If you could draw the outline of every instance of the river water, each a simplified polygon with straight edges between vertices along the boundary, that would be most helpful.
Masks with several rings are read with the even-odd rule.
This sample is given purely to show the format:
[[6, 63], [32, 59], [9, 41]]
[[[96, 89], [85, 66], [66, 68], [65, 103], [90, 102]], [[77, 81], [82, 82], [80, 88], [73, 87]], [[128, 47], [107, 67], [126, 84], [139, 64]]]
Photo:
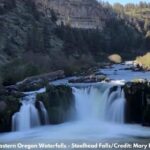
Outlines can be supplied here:
[[[94, 142], [111, 142], [115, 140], [119, 142], [125, 142], [140, 141], [137, 139], [145, 139], [144, 142], [146, 142], [150, 137], [150, 128], [141, 126], [136, 124], [124, 124], [124, 114], [125, 100], [124, 93], [118, 83], [123, 83], [127, 81], [132, 80], [136, 78], [143, 78], [150, 79], [150, 72], [145, 73], [143, 72], [134, 72], [125, 68], [131, 67], [131, 65], [127, 65], [123, 64], [122, 65], [118, 64], [119, 65], [114, 65], [110, 68], [101, 69], [99, 71], [105, 74], [110, 78], [114, 80], [113, 84], [111, 83], [105, 83], [83, 84], [71, 84], [70, 86], [72, 87], [74, 96], [75, 96], [76, 119], [69, 122], [58, 125], [46, 125], [48, 123], [48, 119], [45, 120], [45, 126], [40, 126], [40, 124], [38, 116], [38, 112], [34, 105], [35, 100], [34, 98], [37, 93], [45, 92], [45, 88], [38, 91], [30, 92], [26, 93], [26, 100], [22, 102], [22, 106], [20, 109], [20, 111], [15, 114], [12, 119], [12, 127], [15, 132], [7, 133], [0, 135], [0, 143], [15, 143], [19, 142], [28, 144], [41, 142], [48, 143], [52, 143], [61, 142], [69, 144], [74, 142], [78, 143], [87, 142], [87, 143]], [[53, 84], [67, 84], [67, 79], [53, 82]], [[48, 118], [46, 110], [41, 102], [41, 108], [45, 117]], [[118, 86], [116, 90], [112, 92], [109, 91], [114, 84]], [[32, 128], [31, 124], [34, 124], [34, 128]]]

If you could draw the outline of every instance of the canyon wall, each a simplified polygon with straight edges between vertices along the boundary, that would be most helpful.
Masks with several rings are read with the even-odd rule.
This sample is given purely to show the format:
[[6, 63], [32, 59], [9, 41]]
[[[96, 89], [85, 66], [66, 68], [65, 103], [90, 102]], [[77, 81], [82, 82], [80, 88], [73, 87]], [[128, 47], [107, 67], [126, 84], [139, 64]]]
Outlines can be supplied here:
[[57, 24], [60, 25], [63, 23], [64, 25], [68, 25], [72, 27], [78, 28], [91, 29], [97, 29], [95, 28], [101, 29], [105, 26], [105, 22], [111, 17], [113, 17], [113, 15], [112, 11], [110, 12], [111, 11], [100, 4], [100, 3], [95, 0], [46, 0], [40, 1], [42, 0], [36, 0], [36, 5], [38, 6], [39, 10], [43, 12], [43, 9], [45, 13], [50, 16], [50, 11], [53, 10], [56, 14], [57, 18], [58, 16]]

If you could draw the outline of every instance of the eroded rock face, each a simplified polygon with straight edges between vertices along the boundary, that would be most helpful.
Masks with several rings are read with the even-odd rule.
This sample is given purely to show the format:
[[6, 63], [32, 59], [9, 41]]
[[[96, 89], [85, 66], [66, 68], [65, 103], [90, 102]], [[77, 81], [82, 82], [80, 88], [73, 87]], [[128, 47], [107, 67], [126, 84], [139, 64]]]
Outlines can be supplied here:
[[18, 92], [13, 92], [6, 89], [0, 88], [0, 132], [6, 132], [11, 131], [11, 122], [13, 114], [19, 110], [20, 106], [20, 104], [19, 99], [20, 101], [21, 94], [17, 93]]
[[46, 14], [50, 16], [50, 10], [54, 10], [58, 18], [57, 23], [59, 26], [62, 22], [65, 25], [70, 25], [71, 27], [89, 29], [95, 29], [97, 28], [102, 29], [105, 25], [105, 21], [114, 16], [113, 15], [107, 8], [102, 7], [100, 3], [99, 3], [95, 0], [41, 0], [36, 0], [36, 3], [40, 11], [44, 12], [42, 11], [44, 10]]
[[49, 120], [50, 124], [59, 124], [64, 122], [68, 120], [69, 120], [71, 114], [75, 111], [74, 104], [75, 104], [74, 97], [72, 91], [73, 90], [69, 87], [64, 85], [58, 86], [56, 86], [48, 85], [45, 93], [39, 94], [37, 96], [37, 101], [36, 105], [38, 109], [39, 107], [39, 101], [42, 101], [43, 103], [44, 104], [49, 116]]
[[127, 101], [126, 106], [126, 122], [129, 123], [139, 123], [146, 126], [150, 126], [150, 83], [146, 81], [144, 82], [129, 82], [124, 86], [125, 96]]

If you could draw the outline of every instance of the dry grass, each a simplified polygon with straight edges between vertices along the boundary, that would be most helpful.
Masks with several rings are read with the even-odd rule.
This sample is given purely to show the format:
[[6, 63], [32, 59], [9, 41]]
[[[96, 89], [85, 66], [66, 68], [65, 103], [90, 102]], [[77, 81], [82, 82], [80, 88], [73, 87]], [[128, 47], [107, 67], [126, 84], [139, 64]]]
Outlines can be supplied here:
[[142, 67], [142, 68], [147, 69], [149, 70], [150, 68], [150, 52], [144, 55], [145, 56], [140, 56], [136, 58], [136, 63]]
[[118, 54], [113, 54], [108, 57], [108, 58], [111, 62], [116, 63], [121, 63], [122, 61], [122, 59], [120, 55]]
[[132, 17], [136, 18], [140, 20], [145, 20], [145, 19], [150, 17], [149, 13], [150, 15], [150, 8], [144, 8], [138, 9], [140, 8], [134, 8], [136, 9], [132, 9], [125, 11], [125, 14]]

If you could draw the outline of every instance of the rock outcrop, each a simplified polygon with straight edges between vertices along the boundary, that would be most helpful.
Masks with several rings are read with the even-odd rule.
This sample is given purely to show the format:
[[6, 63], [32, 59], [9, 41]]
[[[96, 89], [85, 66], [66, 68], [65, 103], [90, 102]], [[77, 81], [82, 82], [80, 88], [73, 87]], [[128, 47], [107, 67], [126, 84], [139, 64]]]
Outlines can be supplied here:
[[127, 101], [126, 106], [126, 122], [129, 123], [137, 123], [141, 124], [145, 126], [150, 126], [150, 83], [147, 81], [143, 82], [130, 82], [126, 83], [124, 87], [125, 95]]
[[45, 13], [51, 17], [50, 13], [52, 9], [56, 13], [58, 20], [57, 19], [57, 24], [60, 25], [63, 23], [65, 25], [70, 25], [71, 27], [89, 29], [95, 29], [97, 28], [102, 29], [105, 25], [105, 21], [112, 17], [113, 17], [113, 13], [108, 10], [108, 9], [103, 7], [98, 1], [94, 0], [46, 0], [42, 1], [40, 0], [36, 0], [36, 3], [40, 11], [43, 12], [43, 9]]
[[37, 96], [37, 100], [36, 105], [38, 109], [39, 107], [39, 101], [42, 101], [45, 106], [47, 111], [48, 111], [49, 119], [50, 124], [59, 124], [64, 122], [70, 119], [70, 117], [73, 118], [69, 115], [72, 114], [73, 114], [75, 110], [75, 104], [74, 97], [72, 91], [73, 90], [69, 87], [64, 85], [58, 86], [48, 85], [45, 93], [39, 94]]

